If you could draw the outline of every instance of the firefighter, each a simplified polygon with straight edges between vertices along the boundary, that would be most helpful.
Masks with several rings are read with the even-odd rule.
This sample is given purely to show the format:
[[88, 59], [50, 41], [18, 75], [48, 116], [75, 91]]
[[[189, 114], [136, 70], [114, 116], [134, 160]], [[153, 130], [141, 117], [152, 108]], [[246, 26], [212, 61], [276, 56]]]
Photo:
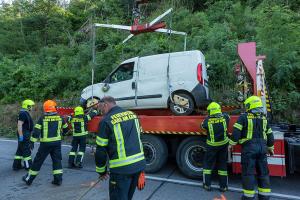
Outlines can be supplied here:
[[[82, 168], [82, 162], [86, 147], [86, 136], [88, 135], [87, 126], [87, 122], [91, 120], [94, 116], [98, 115], [98, 111], [96, 110], [92, 110], [89, 115], [84, 115], [84, 109], [80, 106], [79, 106], [74, 109], [74, 117], [69, 116], [68, 118], [68, 122], [71, 123], [73, 131], [72, 148], [69, 154], [69, 168], [78, 167], [78, 168]], [[79, 146], [79, 151], [77, 152], [78, 148]], [[76, 156], [76, 161], [75, 159]]]
[[220, 191], [224, 192], [228, 190], [228, 176], [227, 167], [228, 145], [229, 139], [227, 129], [229, 123], [230, 117], [226, 114], [222, 114], [221, 107], [217, 102], [213, 102], [208, 105], [207, 109], [209, 116], [204, 120], [201, 127], [207, 131], [207, 137], [206, 144], [207, 147], [204, 159], [203, 178], [203, 188], [210, 192], [211, 188], [211, 180], [212, 172], [214, 168], [215, 162], [218, 170]]
[[13, 170], [18, 170], [23, 168], [21, 162], [24, 161], [24, 168], [28, 171], [32, 163], [31, 154], [31, 143], [30, 141], [31, 133], [33, 130], [33, 121], [30, 112], [35, 104], [32, 100], [28, 99], [27, 99], [22, 102], [22, 107], [19, 113], [17, 125], [17, 131], [18, 145], [13, 164]]
[[106, 96], [101, 100], [99, 106], [104, 116], [104, 117], [100, 123], [99, 130], [96, 140], [97, 145], [95, 157], [96, 167], [96, 172], [100, 173], [99, 179], [106, 179], [108, 176], [107, 163], [109, 163], [110, 178], [109, 185], [109, 192], [110, 200], [128, 200], [132, 199], [134, 192], [139, 180], [139, 177], [146, 165], [144, 155], [143, 148], [140, 137], [140, 125], [137, 117], [133, 112], [125, 110], [117, 106], [113, 97]]
[[40, 142], [40, 145], [37, 153], [34, 159], [32, 166], [27, 174], [23, 177], [23, 181], [25, 181], [27, 185], [30, 185], [38, 174], [41, 167], [46, 158], [50, 154], [52, 160], [53, 174], [54, 178], [51, 184], [57, 185], [61, 185], [62, 181], [62, 173], [63, 173], [61, 161], [62, 160], [61, 149], [61, 145], [62, 133], [66, 133], [68, 130], [68, 125], [64, 121], [57, 113], [56, 107], [56, 103], [51, 100], [46, 100], [43, 105], [44, 115], [39, 119], [34, 128], [34, 131], [32, 135], [30, 140], [35, 143], [39, 138]]
[[242, 199], [247, 200], [254, 199], [255, 195], [255, 173], [257, 174], [258, 194], [258, 198], [261, 200], [266, 200], [270, 198], [270, 191], [271, 193], [268, 168], [267, 157], [267, 153], [273, 156], [274, 152], [274, 137], [272, 131], [266, 118], [263, 113], [263, 107], [262, 102], [260, 98], [256, 96], [252, 96], [247, 98], [245, 102], [246, 113], [242, 114], [234, 125], [234, 128], [232, 136], [230, 140], [230, 144], [234, 145], [238, 143], [242, 145], [241, 163], [242, 167], [242, 176], [243, 194]]

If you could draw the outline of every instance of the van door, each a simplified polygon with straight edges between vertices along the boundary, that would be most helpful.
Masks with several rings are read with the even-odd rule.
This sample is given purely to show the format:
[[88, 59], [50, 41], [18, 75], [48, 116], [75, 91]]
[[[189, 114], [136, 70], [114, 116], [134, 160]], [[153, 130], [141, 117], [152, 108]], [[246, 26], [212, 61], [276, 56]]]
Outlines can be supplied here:
[[128, 62], [130, 63], [126, 63], [122, 64], [114, 71], [108, 76], [106, 80], [106, 84], [103, 88], [104, 91], [107, 91], [103, 94], [106, 96], [110, 96], [114, 97], [118, 106], [125, 108], [131, 108], [136, 106], [136, 86], [135, 88], [136, 80], [136, 62]]
[[137, 92], [137, 108], [167, 108], [167, 101], [169, 94], [168, 90], [167, 77], [168, 55], [164, 55], [159, 55], [143, 57], [139, 59], [138, 64]]

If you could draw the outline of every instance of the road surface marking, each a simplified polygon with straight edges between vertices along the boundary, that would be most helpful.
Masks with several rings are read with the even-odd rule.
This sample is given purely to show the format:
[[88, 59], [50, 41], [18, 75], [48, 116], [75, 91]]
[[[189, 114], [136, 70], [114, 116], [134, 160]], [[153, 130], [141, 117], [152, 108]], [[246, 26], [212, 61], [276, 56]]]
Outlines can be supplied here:
[[[146, 179], [156, 181], [160, 181], [177, 184], [187, 185], [194, 186], [198, 186], [202, 187], [202, 183], [198, 182], [190, 181], [179, 180], [175, 179], [171, 179], [163, 178], [152, 176], [146, 176]], [[289, 195], [278, 193], [271, 193], [271, 197], [284, 198], [290, 199], [293, 200], [300, 200], [300, 198], [299, 196]], [[240, 188], [233, 187], [229, 187], [228, 190], [231, 191], [236, 192], [240, 192], [240, 194], [243, 190]], [[211, 187], [217, 189], [220, 187], [216, 185], [212, 185]]]

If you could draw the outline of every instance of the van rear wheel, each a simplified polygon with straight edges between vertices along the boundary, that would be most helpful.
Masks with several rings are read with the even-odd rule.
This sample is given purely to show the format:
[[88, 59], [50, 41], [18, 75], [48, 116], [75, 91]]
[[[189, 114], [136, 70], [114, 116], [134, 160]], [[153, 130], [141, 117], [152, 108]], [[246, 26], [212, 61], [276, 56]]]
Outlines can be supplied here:
[[193, 100], [191, 96], [187, 94], [183, 93], [176, 93], [172, 95], [172, 100], [169, 105], [171, 110], [173, 114], [180, 116], [189, 115], [194, 111], [195, 105]]

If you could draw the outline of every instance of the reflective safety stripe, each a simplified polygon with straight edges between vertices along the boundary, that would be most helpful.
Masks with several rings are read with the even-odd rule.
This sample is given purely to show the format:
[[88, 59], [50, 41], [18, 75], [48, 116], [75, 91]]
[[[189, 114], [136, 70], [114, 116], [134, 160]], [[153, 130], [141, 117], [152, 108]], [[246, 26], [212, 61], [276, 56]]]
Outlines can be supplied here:
[[267, 139], [267, 121], [265, 117], [263, 117], [263, 137], [266, 141]]
[[123, 158], [112, 160], [109, 161], [110, 167], [111, 168], [119, 167], [129, 165], [133, 163], [135, 163], [139, 161], [144, 160], [144, 153], [143, 152], [130, 156]]
[[248, 122], [247, 133], [247, 139], [252, 139], [253, 131], [253, 120], [248, 118]]
[[116, 140], [117, 144], [117, 148], [118, 156], [119, 159], [126, 158], [125, 148], [124, 145], [124, 141], [123, 134], [122, 132], [120, 123], [119, 123], [115, 125], [114, 124], [113, 130], [114, 128], [114, 133]]
[[33, 142], [37, 142], [38, 140], [38, 139], [31, 136], [30, 141]]
[[208, 145], [215, 146], [220, 146], [228, 143], [229, 140], [227, 136], [226, 139], [222, 141], [218, 142], [212, 142], [208, 140], [206, 141]]
[[53, 170], [53, 175], [60, 174], [64, 173], [63, 172], [63, 170], [61, 169], [57, 169], [59, 170]]
[[21, 156], [15, 156], [14, 159], [18, 160], [22, 160], [24, 158]]
[[77, 154], [75, 152], [71, 152], [70, 151], [69, 156], [75, 156]]
[[39, 172], [38, 171], [34, 171], [30, 169], [28, 173], [30, 174], [28, 175], [31, 175], [36, 176]]
[[270, 150], [273, 150], [274, 152], [274, 145], [267, 148]]
[[139, 143], [140, 147], [140, 151], [143, 152], [143, 145], [141, 141], [140, 134], [141, 133], [141, 129], [138, 119], [135, 119], [135, 123], [138, 135]]
[[230, 145], [236, 145], [238, 143], [236, 142], [235, 142], [230, 139], [229, 142]]
[[108, 144], [108, 139], [100, 138], [102, 137], [97, 136], [96, 139], [96, 144], [100, 146], [107, 146]]
[[66, 123], [61, 127], [66, 128], [68, 128], [68, 124]]
[[88, 132], [84, 132], [78, 133], [73, 132], [73, 136], [76, 137], [81, 136], [88, 135]]
[[42, 139], [47, 139], [48, 135], [48, 122], [47, 121], [43, 121], [43, 138], [39, 139], [42, 141]]
[[88, 121], [92, 119], [91, 118], [90, 115], [88, 115], [86, 116]]
[[96, 166], [96, 172], [101, 173], [105, 172], [106, 166], [100, 167]]
[[56, 136], [58, 137], [45, 138], [41, 138], [40, 141], [41, 142], [49, 142], [60, 141], [61, 140], [61, 136]]
[[238, 130], [242, 130], [243, 128], [243, 126], [241, 124], [237, 123], [236, 123], [232, 126], [234, 127], [238, 129]]
[[228, 176], [228, 172], [224, 170], [218, 170], [218, 174], [222, 176]]
[[24, 161], [27, 161], [32, 159], [30, 155], [29, 157], [24, 157]]
[[36, 124], [35, 127], [37, 129], [41, 129], [43, 127], [39, 124]]
[[270, 127], [267, 131], [267, 134], [271, 134], [272, 133], [272, 129]]
[[252, 118], [248, 117], [247, 118], [248, 125], [247, 128], [247, 134], [246, 138], [243, 138], [239, 140], [239, 143], [242, 144], [247, 141], [252, 139], [253, 133], [253, 122]]
[[247, 190], [243, 189], [244, 196], [249, 197], [254, 197], [255, 195], [255, 191], [253, 190]]
[[267, 196], [269, 196], [271, 193], [271, 189], [269, 188], [259, 188], [258, 186], [258, 191], [260, 195]]
[[223, 123], [224, 133], [224, 140], [226, 140], [227, 139], [228, 141], [227, 132], [227, 125], [225, 119], [223, 119]]
[[203, 174], [211, 174], [212, 172], [212, 170], [207, 169], [203, 169]]
[[80, 152], [79, 150], [78, 155], [79, 155], [83, 156], [84, 154], [84, 152]]
[[213, 143], [214, 143], [215, 139], [214, 136], [214, 132], [213, 125], [209, 122], [208, 121], [208, 126], [210, 137], [210, 142]]
[[86, 133], [85, 127], [85, 123], [84, 122], [80, 122], [81, 128], [81, 133]]

